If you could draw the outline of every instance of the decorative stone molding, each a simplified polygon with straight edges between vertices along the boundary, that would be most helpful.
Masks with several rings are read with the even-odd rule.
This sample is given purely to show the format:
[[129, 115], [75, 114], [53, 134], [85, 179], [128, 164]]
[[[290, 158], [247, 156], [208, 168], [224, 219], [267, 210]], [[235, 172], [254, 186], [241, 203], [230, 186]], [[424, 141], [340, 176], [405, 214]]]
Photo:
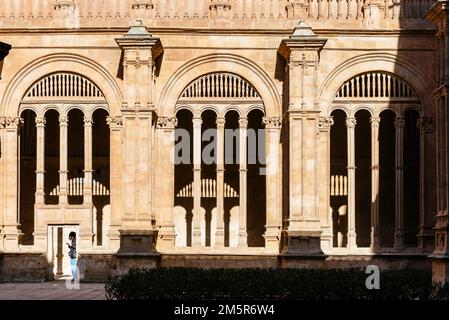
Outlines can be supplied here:
[[228, 0], [211, 0], [209, 7], [212, 13], [212, 16], [218, 18], [223, 18], [225, 14], [231, 10], [231, 5]]
[[216, 119], [216, 123], [217, 127], [224, 127], [226, 122], [225, 118], [224, 117], [220, 117]]
[[153, 9], [153, 5], [154, 6], [151, 0], [134, 0], [132, 3], [132, 9], [134, 10], [138, 10]]
[[263, 123], [267, 129], [278, 129], [282, 127], [282, 117], [263, 117], [262, 122], [263, 120]]
[[175, 117], [158, 117], [157, 120], [157, 127], [163, 129], [168, 129], [172, 128], [172, 129], [176, 128], [176, 127], [178, 123], [178, 119]]

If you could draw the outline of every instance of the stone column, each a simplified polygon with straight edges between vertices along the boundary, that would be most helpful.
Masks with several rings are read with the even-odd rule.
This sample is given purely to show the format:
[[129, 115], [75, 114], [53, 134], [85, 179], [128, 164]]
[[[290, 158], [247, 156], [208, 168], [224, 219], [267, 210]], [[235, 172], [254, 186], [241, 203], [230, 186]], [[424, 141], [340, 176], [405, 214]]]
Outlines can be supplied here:
[[248, 122], [247, 118], [240, 118], [239, 121], [239, 236], [238, 245], [242, 248], [247, 248], [247, 236], [248, 238], [247, 229], [247, 150], [248, 152], [247, 143], [247, 130]]
[[355, 117], [349, 117], [346, 119], [347, 133], [348, 163], [348, 231], [347, 236], [348, 240], [347, 245], [348, 250], [350, 253], [357, 248], [357, 237], [355, 223], [355, 196], [356, 192], [355, 179], [356, 170], [355, 161], [355, 127], [357, 122]]
[[437, 196], [436, 193], [436, 161], [435, 136], [436, 124], [433, 118], [424, 117], [418, 120], [418, 126], [420, 130], [420, 218], [418, 238], [418, 247], [424, 252], [432, 251], [434, 247], [434, 238], [435, 234], [433, 229], [434, 223], [433, 221], [436, 210], [436, 205], [435, 200]]
[[371, 125], [371, 141], [372, 175], [372, 184], [371, 209], [371, 252], [378, 252], [380, 248], [380, 227], [379, 204], [379, 133], [380, 117], [377, 116], [370, 119]]
[[175, 249], [175, 238], [176, 236], [174, 228], [174, 177], [175, 173], [174, 162], [175, 129], [177, 125], [177, 117], [158, 117], [157, 122], [156, 137], [158, 152], [158, 169], [154, 176], [157, 182], [155, 185], [158, 194], [163, 195], [158, 200], [158, 210], [156, 218], [159, 222], [160, 227], [158, 235], [158, 241], [157, 248], [162, 251]]
[[45, 129], [46, 121], [45, 117], [36, 117], [35, 121], [36, 125], [36, 144], [36, 183], [35, 204], [39, 206], [45, 204], [44, 180], [45, 170]]
[[319, 101], [317, 95], [317, 77], [319, 65], [319, 54], [327, 40], [317, 37], [305, 22], [301, 21], [294, 29], [293, 35], [283, 40], [278, 51], [288, 62], [289, 104], [288, 110], [289, 130], [289, 221], [288, 229], [284, 232], [286, 244], [283, 251], [287, 255], [322, 255], [320, 244], [321, 230], [318, 207], [317, 186], [317, 152], [318, 120], [320, 112]]
[[266, 224], [264, 237], [265, 239], [265, 248], [270, 251], [278, 253], [280, 248], [280, 242], [282, 222], [281, 183], [280, 143], [280, 134], [282, 123], [282, 117], [266, 117], [262, 119], [265, 126], [266, 146], [266, 166], [265, 170], [266, 180]]
[[[435, 248], [432, 256], [433, 282], [442, 284], [449, 283], [449, 217], [447, 203], [449, 198], [448, 187], [447, 165], [449, 161], [448, 156], [448, 145], [447, 132], [449, 109], [449, 0], [438, 0], [426, 14], [426, 18], [434, 23], [437, 27], [436, 38], [441, 40], [437, 42], [437, 51], [441, 52], [442, 59], [437, 59], [437, 73], [441, 73], [439, 79], [437, 78], [437, 86], [434, 92], [436, 111], [436, 130], [438, 133], [436, 141], [437, 167], [438, 169], [436, 178], [437, 198], [438, 207], [436, 211], [435, 228]], [[439, 172], [441, 167], [443, 172]]]
[[319, 168], [319, 183], [318, 190], [320, 217], [323, 232], [321, 236], [321, 245], [324, 251], [329, 250], [333, 247], [333, 223], [332, 210], [330, 210], [330, 158], [330, 135], [331, 127], [333, 124], [333, 117], [320, 117], [319, 122], [319, 144], [318, 157], [320, 165]]
[[122, 156], [123, 152], [122, 145], [123, 118], [120, 116], [107, 117], [107, 122], [110, 128], [110, 198], [111, 214], [109, 231], [108, 235], [109, 243], [109, 249], [116, 251], [120, 248], [120, 235], [119, 231], [122, 221], [122, 211], [123, 207], [122, 196], [123, 190], [122, 183], [123, 179], [122, 172]]
[[220, 117], [216, 119], [217, 131], [217, 192], [217, 224], [215, 242], [215, 247], [220, 248], [224, 247], [224, 170], [225, 172], [224, 163], [224, 155], [225, 147], [224, 143], [225, 125], [225, 118]]
[[156, 173], [153, 169], [154, 165], [152, 144], [154, 128], [153, 116], [155, 111], [155, 107], [153, 102], [154, 94], [156, 66], [154, 62], [163, 51], [160, 39], [151, 36], [141, 21], [137, 21], [124, 36], [115, 40], [123, 52], [123, 71], [124, 75], [123, 92], [124, 99], [122, 108], [123, 124], [123, 139], [124, 151], [123, 156], [124, 176], [123, 194], [124, 214], [122, 219], [121, 242], [119, 254], [123, 256], [129, 253], [138, 252], [150, 255], [154, 254], [157, 230], [156, 225], [160, 225], [161, 221], [155, 221], [154, 216], [152, 195], [160, 195], [159, 190], [152, 191], [153, 178]]
[[395, 223], [394, 246], [395, 250], [401, 251], [405, 249], [404, 238], [404, 232], [403, 209], [403, 135], [405, 122], [404, 118], [396, 118], [394, 123], [396, 128], [395, 137], [396, 141], [395, 146], [395, 168], [396, 166], [395, 175]]
[[202, 121], [201, 117], [193, 118], [193, 159], [194, 165], [193, 172], [194, 170], [193, 189], [193, 212], [192, 235], [192, 246], [197, 247], [201, 246], [201, 237], [206, 235], [201, 234], [201, 169], [201, 129]]
[[3, 239], [3, 247], [6, 252], [17, 252], [19, 249], [19, 241], [22, 234], [20, 230], [20, 221], [18, 204], [19, 196], [18, 173], [18, 166], [19, 156], [18, 152], [19, 148], [18, 141], [20, 127], [23, 121], [18, 117], [4, 117], [0, 119], [0, 127], [4, 127], [4, 132], [2, 144], [2, 155], [5, 159], [4, 164], [4, 176], [3, 180], [4, 184], [3, 207], [3, 230], [0, 239]]
[[85, 116], [84, 119], [84, 173], [83, 196], [83, 203], [88, 205], [92, 205], [92, 189], [93, 179], [92, 175], [93, 171], [93, 157], [92, 155], [93, 151], [92, 138], [92, 134], [93, 118], [90, 116]]
[[59, 116], [60, 132], [60, 158], [59, 181], [60, 188], [59, 195], [59, 205], [64, 206], [68, 204], [68, 197], [69, 193], [68, 184], [68, 116]]

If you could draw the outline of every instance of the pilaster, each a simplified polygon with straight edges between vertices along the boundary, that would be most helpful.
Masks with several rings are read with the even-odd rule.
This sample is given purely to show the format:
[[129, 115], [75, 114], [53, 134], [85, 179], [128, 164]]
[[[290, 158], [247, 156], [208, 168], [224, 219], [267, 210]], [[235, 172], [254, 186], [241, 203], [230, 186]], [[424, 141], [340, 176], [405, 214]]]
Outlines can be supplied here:
[[281, 45], [278, 51], [288, 62], [289, 94], [289, 105], [287, 113], [289, 125], [289, 164], [290, 168], [289, 183], [289, 211], [288, 228], [284, 231], [285, 239], [284, 253], [295, 255], [322, 255], [320, 244], [321, 228], [318, 207], [317, 184], [317, 158], [318, 124], [320, 112], [317, 95], [317, 77], [319, 65], [320, 52], [328, 40], [316, 36], [310, 27], [304, 21], [300, 21], [289, 38], [282, 40]]

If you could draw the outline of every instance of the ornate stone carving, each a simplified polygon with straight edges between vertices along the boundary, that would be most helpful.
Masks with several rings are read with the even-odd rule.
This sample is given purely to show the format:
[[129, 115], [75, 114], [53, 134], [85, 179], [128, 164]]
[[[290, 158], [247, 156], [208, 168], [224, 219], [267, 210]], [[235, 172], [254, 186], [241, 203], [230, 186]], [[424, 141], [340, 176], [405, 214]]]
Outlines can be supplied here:
[[46, 123], [46, 118], [44, 117], [39, 117], [39, 116], [35, 118], [35, 122], [37, 127], [45, 127]]
[[248, 119], [246, 118], [240, 118], [238, 121], [240, 129], [241, 128], [246, 128], [248, 125]]
[[281, 128], [282, 126], [282, 117], [263, 117], [262, 122], [263, 120], [263, 124], [267, 127], [265, 128]]
[[65, 126], [63, 125], [67, 126], [69, 121], [68, 122], [68, 117], [66, 116], [60, 116], [59, 118], [59, 122], [60, 126]]
[[113, 117], [107, 117], [107, 119], [106, 120], [108, 125], [112, 128], [121, 128], [123, 125], [123, 117], [121, 116], [117, 116]]
[[0, 117], [0, 127], [5, 128], [16, 128], [16, 129], [20, 127], [23, 123], [23, 119], [22, 119], [19, 117]]
[[94, 122], [93, 121], [93, 117], [87, 116], [85, 116], [84, 119], [84, 125], [87, 126], [92, 126]]
[[357, 121], [355, 117], [349, 117], [347, 118], [346, 119], [346, 124], [347, 128], [355, 128], [355, 127], [357, 123]]
[[330, 130], [331, 127], [334, 123], [333, 117], [320, 117], [318, 123], [318, 128], [321, 130]]
[[178, 123], [178, 119], [175, 117], [158, 117], [157, 120], [157, 127], [160, 128], [174, 128], [176, 127]]
[[404, 128], [405, 124], [405, 119], [403, 118], [396, 118], [394, 122], [395, 129], [396, 128]]
[[378, 117], [372, 117], [370, 118], [370, 122], [372, 127], [379, 127], [381, 119], [381, 118], [377, 116]]
[[423, 131], [423, 132], [430, 133], [434, 133], [436, 129], [436, 124], [434, 118], [424, 117], [417, 120], [417, 127]]

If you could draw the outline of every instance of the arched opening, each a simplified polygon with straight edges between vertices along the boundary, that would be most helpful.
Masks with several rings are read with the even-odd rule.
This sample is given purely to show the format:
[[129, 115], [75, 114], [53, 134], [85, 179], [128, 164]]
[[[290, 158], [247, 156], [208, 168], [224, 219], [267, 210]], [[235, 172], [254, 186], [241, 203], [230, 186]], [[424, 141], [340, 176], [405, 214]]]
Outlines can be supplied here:
[[84, 113], [79, 109], [71, 109], [68, 114], [68, 140], [67, 142], [68, 146], [67, 150], [68, 154], [67, 160], [68, 172], [68, 204], [82, 204], [83, 202], [84, 160]]
[[60, 149], [60, 137], [59, 114], [56, 110], [50, 109], [45, 114], [45, 158], [44, 162], [45, 170], [45, 204], [50, 205], [54, 205], [59, 203], [58, 193], [53, 192], [59, 184]]
[[407, 246], [418, 246], [417, 237], [419, 229], [420, 195], [419, 174], [420, 162], [420, 135], [418, 125], [419, 113], [415, 110], [407, 110], [404, 115], [404, 121], [405, 119], [403, 142], [404, 150], [403, 148], [404, 192], [403, 196], [404, 198], [404, 244]]
[[[331, 174], [330, 181], [331, 187], [330, 198], [334, 217], [338, 216], [336, 207], [342, 205], [336, 203], [335, 193], [341, 183], [344, 192], [347, 183], [347, 199], [340, 197], [343, 206], [347, 204], [348, 214], [348, 246], [353, 251], [358, 248], [370, 248], [372, 252], [395, 252], [418, 246], [417, 235], [419, 231], [421, 193], [419, 188], [420, 132], [418, 126], [420, 102], [414, 90], [404, 81], [394, 75], [382, 72], [370, 72], [353, 77], [344, 83], [338, 91], [333, 103], [334, 124], [331, 130]], [[340, 170], [344, 172], [344, 167], [338, 168], [335, 163], [339, 150], [335, 150], [338, 145], [347, 149], [347, 182], [334, 175]], [[335, 217], [333, 222], [334, 234], [334, 247], [341, 247], [341, 241]], [[347, 109], [346, 130], [342, 126], [344, 113], [335, 109]], [[339, 156], [344, 159], [344, 153]], [[344, 146], [345, 139], [348, 143]]]
[[380, 231], [380, 243], [382, 247], [393, 247], [394, 243], [395, 221], [395, 152], [396, 148], [395, 133], [395, 113], [391, 110], [385, 110], [380, 113], [379, 142], [379, 210], [381, 230]]
[[357, 125], [355, 129], [355, 165], [356, 169], [355, 188], [356, 191], [355, 196], [356, 201], [355, 204], [355, 225], [357, 236], [357, 246], [362, 247], [370, 247], [371, 216], [371, 160], [371, 129], [370, 122], [371, 114], [366, 110], [358, 110], [355, 115]]
[[[178, 101], [177, 112], [178, 125], [175, 134], [175, 200], [174, 221], [176, 236], [175, 245], [179, 247], [198, 246], [217, 248], [228, 247], [264, 247], [266, 186], [263, 168], [265, 164], [265, 133], [262, 129], [264, 112], [256, 109], [262, 109], [262, 102], [258, 93], [249, 82], [239, 76], [229, 73], [212, 73], [200, 77], [193, 81], [185, 88]], [[186, 107], [192, 110], [187, 112]]]
[[93, 112], [92, 141], [92, 201], [94, 208], [94, 228], [96, 228], [96, 245], [103, 246], [107, 244], [107, 236], [110, 223], [110, 213], [109, 211], [110, 197], [110, 130], [107, 121], [108, 113], [105, 109], [98, 109]]
[[20, 220], [21, 230], [24, 235], [21, 240], [22, 245], [32, 245], [34, 242], [33, 236], [34, 228], [34, 207], [36, 188], [36, 115], [34, 111], [28, 110], [24, 110], [20, 116], [23, 120], [20, 135]]
[[344, 110], [335, 110], [330, 114], [333, 118], [333, 126], [331, 127], [330, 144], [330, 170], [331, 174], [330, 183], [330, 203], [332, 212], [333, 224], [333, 247], [346, 247], [347, 243], [348, 220], [347, 207], [347, 197], [348, 193], [347, 186], [347, 167], [348, 165], [346, 117]]
[[248, 205], [247, 209], [248, 215], [247, 219], [248, 239], [248, 246], [253, 247], [264, 247], [264, 241], [263, 235], [266, 222], [266, 193], [266, 182], [265, 175], [261, 174], [265, 163], [266, 156], [265, 152], [266, 142], [266, 138], [262, 119], [264, 115], [261, 110], [252, 110], [248, 115], [248, 174], [247, 178], [248, 190]]

